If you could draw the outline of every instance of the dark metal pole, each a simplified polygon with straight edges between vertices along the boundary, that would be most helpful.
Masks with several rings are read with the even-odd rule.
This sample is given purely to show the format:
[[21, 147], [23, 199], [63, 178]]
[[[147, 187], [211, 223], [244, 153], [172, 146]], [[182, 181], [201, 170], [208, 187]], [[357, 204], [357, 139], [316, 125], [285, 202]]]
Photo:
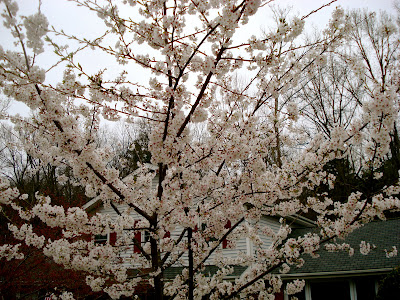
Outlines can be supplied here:
[[188, 228], [188, 250], [189, 270], [189, 278], [188, 286], [189, 290], [188, 293], [188, 298], [189, 300], [193, 300], [194, 298], [194, 284], [193, 280], [194, 276], [193, 253], [192, 246], [192, 228]]

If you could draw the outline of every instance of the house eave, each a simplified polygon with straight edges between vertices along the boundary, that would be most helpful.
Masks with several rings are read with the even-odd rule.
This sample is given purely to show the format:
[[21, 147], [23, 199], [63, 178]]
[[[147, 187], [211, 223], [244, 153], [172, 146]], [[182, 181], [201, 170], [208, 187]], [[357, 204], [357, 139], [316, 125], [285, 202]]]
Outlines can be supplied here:
[[100, 199], [99, 197], [96, 197], [94, 198], [88, 202], [83, 205], [82, 208], [87, 211], [91, 211], [92, 207], [94, 207], [96, 204]]
[[284, 218], [292, 221], [295, 222], [295, 223], [305, 227], [315, 227], [316, 223], [316, 222], [312, 220], [297, 214], [296, 214], [289, 216], [285, 216]]
[[324, 272], [308, 273], [304, 273], [282, 274], [280, 275], [283, 280], [288, 279], [309, 279], [326, 278], [349, 277], [359, 276], [378, 275], [385, 274], [391, 272], [394, 268], [381, 268], [377, 269], [356, 270], [340, 271]]

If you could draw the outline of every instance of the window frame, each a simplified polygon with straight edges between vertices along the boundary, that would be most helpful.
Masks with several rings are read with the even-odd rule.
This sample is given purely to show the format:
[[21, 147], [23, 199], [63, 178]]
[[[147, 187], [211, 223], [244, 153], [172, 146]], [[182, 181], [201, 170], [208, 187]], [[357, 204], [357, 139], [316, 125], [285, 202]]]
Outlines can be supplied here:
[[[108, 244], [114, 246], [116, 242], [117, 237], [115, 232], [108, 232], [108, 233], [104, 235], [100, 234], [96, 235], [93, 236], [93, 240], [94, 244], [100, 245], [104, 245]], [[104, 237], [101, 239], [95, 237], [101, 237], [99, 236]], [[104, 238], [105, 237], [107, 238]]]

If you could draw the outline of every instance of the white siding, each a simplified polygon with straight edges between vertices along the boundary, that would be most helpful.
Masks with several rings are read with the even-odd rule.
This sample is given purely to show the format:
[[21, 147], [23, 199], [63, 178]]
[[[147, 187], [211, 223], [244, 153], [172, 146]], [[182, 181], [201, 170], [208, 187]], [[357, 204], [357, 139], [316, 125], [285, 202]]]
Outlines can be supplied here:
[[[236, 240], [235, 248], [230, 248], [222, 249], [222, 242], [219, 246], [218, 251], [222, 251], [223, 257], [230, 258], [236, 258], [240, 253], [249, 254], [249, 250], [254, 253], [255, 248], [249, 239], [243, 237]], [[276, 218], [263, 216], [260, 220], [258, 224], [260, 231], [266, 226], [268, 226], [276, 233], [279, 229], [280, 225]], [[126, 267], [133, 267], [130, 259], [134, 252], [133, 242], [130, 246], [123, 247], [120, 256], [123, 260]], [[110, 206], [106, 207], [102, 206], [95, 211], [102, 214], [109, 214], [113, 220], [117, 217], [117, 212]], [[170, 234], [171, 239], [177, 240], [184, 228], [178, 225]], [[262, 243], [261, 247], [265, 249], [271, 245], [271, 239], [261, 233], [260, 236]], [[206, 260], [206, 265], [214, 265], [215, 252]], [[156, 191], [158, 184], [158, 176], [154, 176], [152, 184], [152, 188]], [[186, 252], [181, 258], [182, 264], [187, 266], [188, 262], [188, 256]], [[128, 206], [120, 205], [116, 205], [118, 209], [121, 213], [125, 212]], [[140, 220], [142, 217], [135, 212], [131, 212], [131, 216], [136, 220]], [[144, 232], [142, 232], [142, 241], [144, 236]], [[180, 263], [176, 264], [180, 266]]]
[[[223, 257], [232, 258], [236, 258], [240, 252], [247, 253], [247, 245], [246, 238], [244, 237], [237, 240], [234, 248], [230, 248], [222, 249], [222, 243], [218, 246], [218, 251], [222, 251]], [[125, 251], [121, 252], [121, 258], [123, 258], [127, 268], [130, 266], [129, 258], [133, 255], [133, 244]], [[98, 213], [105, 214], [109, 214], [113, 220], [114, 219], [117, 218], [117, 214], [112, 207], [106, 207], [101, 206], [97, 211]], [[180, 237], [181, 233], [184, 229], [184, 228], [180, 226], [176, 226], [174, 230], [170, 234], [171, 239], [176, 240]], [[215, 252], [206, 260], [206, 265], [213, 265], [215, 257]], [[182, 264], [188, 266], [188, 256], [186, 252], [181, 258]], [[127, 207], [122, 205], [116, 205], [119, 211], [122, 213], [126, 210]], [[133, 215], [135, 220], [139, 220], [142, 218], [136, 213], [134, 212], [130, 214]], [[142, 241], [144, 235], [142, 232]], [[181, 242], [185, 242], [184, 240]], [[229, 241], [229, 235], [228, 238]]]
[[261, 249], [266, 249], [270, 247], [272, 243], [272, 239], [266, 235], [262, 234], [263, 229], [267, 226], [272, 229], [273, 232], [276, 233], [279, 231], [281, 225], [276, 218], [265, 216], [264, 216], [260, 219], [259, 226], [259, 235], [262, 242]]

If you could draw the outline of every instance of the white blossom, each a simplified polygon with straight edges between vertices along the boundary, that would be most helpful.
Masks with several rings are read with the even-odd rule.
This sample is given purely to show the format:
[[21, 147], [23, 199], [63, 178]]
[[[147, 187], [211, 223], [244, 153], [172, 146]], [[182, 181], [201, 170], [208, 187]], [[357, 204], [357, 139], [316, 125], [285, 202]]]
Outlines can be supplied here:
[[[400, 187], [396, 177], [385, 185], [389, 160], [393, 154], [394, 127], [399, 113], [398, 90], [398, 24], [385, 15], [378, 23], [375, 14], [361, 19], [339, 7], [334, 10], [326, 28], [310, 40], [304, 36], [305, 24], [311, 15], [319, 13], [318, 5], [309, 16], [276, 15], [276, 23], [261, 34], [246, 25], [256, 14], [263, 13], [270, 1], [260, 0], [162, 1], [158, 0], [78, 1], [82, 6], [94, 12], [104, 24], [95, 38], [74, 36], [51, 27], [48, 20], [40, 11], [29, 16], [21, 16], [15, 1], [1, 0], [3, 26], [11, 32], [17, 48], [0, 47], [0, 88], [3, 95], [26, 105], [31, 111], [31, 117], [1, 116], [12, 122], [18, 141], [9, 143], [3, 148], [21, 151], [33, 165], [24, 175], [34, 177], [51, 168], [57, 190], [78, 189], [90, 200], [84, 207], [72, 207], [40, 187], [27, 195], [17, 189], [17, 180], [7, 182], [8, 170], [4, 168], [5, 177], [0, 177], [0, 209], [12, 210], [19, 222], [9, 225], [9, 232], [24, 244], [35, 247], [61, 266], [87, 274], [86, 281], [93, 291], [104, 291], [113, 299], [135, 296], [139, 287], [152, 286], [157, 293], [185, 300], [192, 285], [195, 299], [247, 298], [258, 292], [259, 299], [272, 299], [284, 284], [279, 275], [268, 274], [272, 268], [284, 274], [305, 264], [305, 254], [317, 258], [321, 246], [330, 251], [344, 251], [352, 256], [355, 250], [347, 243], [338, 242], [353, 231], [376, 218], [385, 219], [387, 211], [398, 211]], [[102, 125], [122, 121], [137, 124], [142, 120], [149, 130], [141, 146], [148, 156], [144, 162], [137, 148], [136, 129], [130, 128], [119, 143], [103, 134]], [[315, 232], [299, 236], [294, 228], [301, 223], [303, 214], [315, 215]], [[23, 259], [20, 245], [0, 245], [0, 259]], [[44, 38], [53, 48], [56, 59], [41, 66]], [[305, 288], [303, 279], [286, 283], [286, 292], [292, 296]], [[32, 224], [58, 229], [61, 235], [50, 238]], [[166, 280], [164, 271], [177, 266], [183, 269], [173, 280]], [[366, 255], [376, 246], [361, 240], [360, 252]], [[247, 267], [239, 279], [230, 280], [235, 270], [232, 266]], [[360, 49], [368, 28], [377, 36], [368, 40], [368, 47]], [[84, 60], [91, 54], [98, 63], [93, 71]], [[102, 54], [115, 59], [115, 65], [105, 67]], [[219, 270], [207, 275], [204, 271], [210, 263]], [[397, 255], [397, 247], [385, 251], [388, 258]], [[189, 251], [192, 255], [193, 279], [189, 275]], [[131, 155], [137, 155], [137, 164], [130, 171]], [[73, 299], [73, 295], [66, 291], [60, 299]], [[52, 71], [61, 75], [57, 84], [53, 80]], [[371, 20], [375, 27], [368, 27], [361, 20]], [[247, 249], [238, 249], [245, 240]], [[102, 235], [102, 243], [92, 238]], [[141, 271], [131, 276], [131, 268]], [[380, 50], [372, 55], [362, 52]], [[58, 44], [65, 39], [69, 45]], [[246, 34], [242, 39], [239, 29]]]

